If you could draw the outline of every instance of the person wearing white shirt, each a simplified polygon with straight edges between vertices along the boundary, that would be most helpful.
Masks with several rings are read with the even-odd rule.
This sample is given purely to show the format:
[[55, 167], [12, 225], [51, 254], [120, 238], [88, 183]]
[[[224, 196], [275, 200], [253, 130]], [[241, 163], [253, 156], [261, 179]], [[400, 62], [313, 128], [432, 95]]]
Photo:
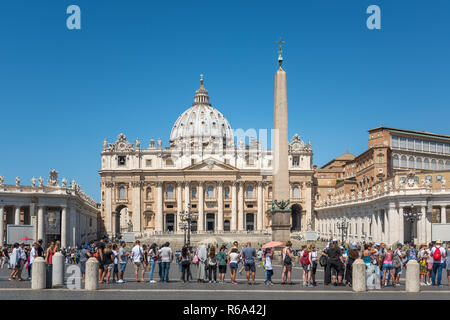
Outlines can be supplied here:
[[37, 255], [37, 249], [36, 251], [37, 243], [34, 243], [31, 249], [29, 258], [28, 273], [29, 277], [27, 278], [31, 279], [32, 273], [32, 265]]
[[[145, 268], [144, 269], [143, 258], [144, 260], [143, 254], [143, 250], [141, 246], [140, 245], [140, 241], [136, 239], [135, 245], [132, 250], [131, 256], [133, 260], [135, 266], [135, 270], [136, 282], [146, 282], [144, 278]], [[138, 277], [139, 269], [142, 269], [141, 274], [141, 280], [138, 280]]]

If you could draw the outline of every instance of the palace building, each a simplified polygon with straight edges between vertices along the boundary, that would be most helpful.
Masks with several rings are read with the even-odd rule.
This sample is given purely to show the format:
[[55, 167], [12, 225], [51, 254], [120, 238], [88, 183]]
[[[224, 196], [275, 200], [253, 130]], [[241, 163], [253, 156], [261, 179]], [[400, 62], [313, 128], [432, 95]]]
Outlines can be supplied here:
[[[101, 214], [104, 225], [104, 232], [114, 237], [124, 232], [134, 232], [136, 236], [145, 236], [168, 233], [183, 233], [179, 214], [188, 210], [198, 215], [192, 223], [192, 233], [242, 233], [253, 232], [258, 233], [271, 232], [272, 179], [272, 151], [262, 146], [261, 141], [249, 136], [248, 143], [244, 143], [245, 139], [239, 139], [222, 112], [212, 106], [202, 78], [191, 107], [180, 115], [171, 129], [169, 146], [163, 148], [161, 138], [156, 143], [152, 138], [147, 147], [143, 147], [138, 139], [133, 143], [129, 142], [124, 134], [120, 134], [115, 142], [109, 145], [105, 139], [101, 156]], [[313, 201], [313, 181], [314, 171], [312, 165], [313, 153], [311, 143], [305, 143], [296, 133], [288, 144], [289, 156], [289, 178], [290, 202], [292, 206], [291, 226], [293, 230], [306, 230], [308, 225], [312, 223]]]
[[349, 222], [346, 239], [352, 241], [371, 241], [392, 243], [399, 242], [427, 242], [438, 239], [450, 241], [450, 216], [450, 189], [447, 182], [450, 178], [450, 136], [426, 132], [383, 127], [379, 127], [369, 130], [368, 149], [357, 157], [347, 153], [331, 161], [321, 168], [316, 170], [315, 177], [318, 183], [315, 188], [315, 214], [316, 230], [322, 238], [340, 237], [344, 234], [338, 227], [338, 223], [344, 218]]

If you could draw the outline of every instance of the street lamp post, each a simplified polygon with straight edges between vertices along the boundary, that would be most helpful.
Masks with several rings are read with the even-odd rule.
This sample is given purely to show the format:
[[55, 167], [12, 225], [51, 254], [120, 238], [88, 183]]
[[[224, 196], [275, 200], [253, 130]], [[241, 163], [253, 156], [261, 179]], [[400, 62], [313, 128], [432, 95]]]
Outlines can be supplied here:
[[421, 218], [422, 214], [417, 212], [414, 212], [414, 204], [412, 204], [409, 211], [404, 211], [404, 213], [403, 214], [407, 221], [409, 221], [411, 224], [411, 230], [410, 234], [411, 238], [411, 241], [414, 241], [415, 227], [415, 222], [419, 221]]
[[348, 221], [345, 217], [343, 217], [335, 224], [337, 224], [337, 228], [339, 229], [341, 233], [341, 237], [342, 243], [344, 243], [346, 235], [347, 235], [348, 225], [349, 222]]
[[[190, 212], [190, 204], [187, 205], [187, 209], [184, 213], [182, 212], [178, 213], [181, 220], [181, 225], [184, 231], [184, 243], [189, 245], [190, 247], [191, 226], [193, 218], [197, 218], [198, 217], [198, 213], [194, 213]], [[187, 230], [187, 241], [186, 238], [186, 228]]]

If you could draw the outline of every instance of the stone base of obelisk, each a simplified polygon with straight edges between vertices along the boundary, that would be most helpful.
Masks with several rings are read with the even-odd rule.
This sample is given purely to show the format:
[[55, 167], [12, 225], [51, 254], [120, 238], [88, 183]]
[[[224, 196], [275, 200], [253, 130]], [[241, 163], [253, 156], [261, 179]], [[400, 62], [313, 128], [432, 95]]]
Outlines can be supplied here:
[[272, 241], [280, 241], [284, 243], [290, 240], [290, 235], [291, 225], [290, 221], [291, 213], [291, 209], [285, 209], [283, 210], [279, 209], [275, 209], [271, 211], [272, 213]]

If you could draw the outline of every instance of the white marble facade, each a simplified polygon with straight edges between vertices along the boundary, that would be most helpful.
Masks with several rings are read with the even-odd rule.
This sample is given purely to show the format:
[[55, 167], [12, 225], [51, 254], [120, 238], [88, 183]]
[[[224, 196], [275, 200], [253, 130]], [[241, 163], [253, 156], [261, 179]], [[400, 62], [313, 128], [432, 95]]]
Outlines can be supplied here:
[[59, 182], [57, 177], [58, 173], [52, 169], [49, 181], [45, 185], [43, 177], [31, 179], [31, 186], [22, 185], [18, 176], [14, 185], [5, 184], [4, 178], [0, 175], [0, 238], [3, 244], [7, 240], [6, 224], [23, 225], [32, 225], [34, 229], [34, 240], [42, 239], [46, 244], [55, 239], [60, 240], [62, 248], [80, 246], [82, 243], [97, 239], [97, 228], [100, 213], [94, 200], [84, 193], [74, 179], [68, 187], [66, 179]]
[[[186, 210], [189, 204], [192, 212], [198, 213], [199, 217], [194, 224], [194, 232], [223, 232], [270, 231], [270, 218], [272, 171], [272, 151], [267, 149], [252, 133], [257, 134], [256, 130], [233, 130], [224, 115], [210, 104], [208, 93], [204, 86], [202, 78], [200, 87], [196, 92], [193, 105], [180, 115], [171, 130], [169, 146], [164, 148], [161, 139], [155, 142], [152, 138], [147, 146], [143, 147], [138, 139], [130, 143], [124, 134], [120, 134], [115, 142], [109, 145], [105, 139], [101, 156], [101, 166], [102, 216], [106, 233], [115, 235], [124, 231], [131, 230], [138, 234], [156, 234], [168, 232], [182, 233], [179, 224], [178, 213]], [[312, 186], [313, 176], [312, 159], [313, 155], [311, 143], [304, 143], [299, 136], [295, 135], [289, 144], [289, 167], [291, 198], [291, 203], [298, 205], [293, 216], [295, 229], [304, 229], [312, 216]]]

